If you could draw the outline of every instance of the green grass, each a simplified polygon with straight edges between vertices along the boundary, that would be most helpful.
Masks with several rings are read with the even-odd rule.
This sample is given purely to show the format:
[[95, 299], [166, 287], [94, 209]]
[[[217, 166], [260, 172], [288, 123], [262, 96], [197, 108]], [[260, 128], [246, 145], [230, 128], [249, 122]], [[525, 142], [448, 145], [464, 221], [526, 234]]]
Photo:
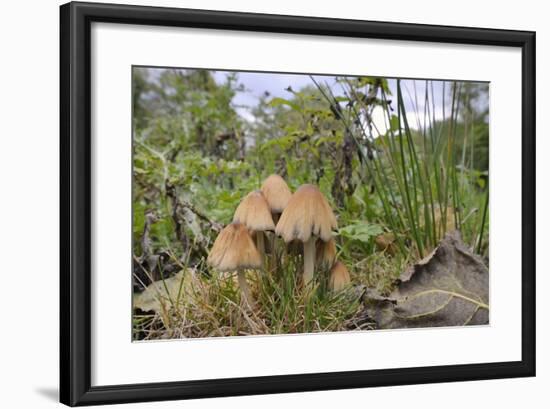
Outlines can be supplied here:
[[[424, 99], [425, 112], [418, 112], [418, 104], [414, 105], [416, 118], [424, 118], [416, 124], [417, 128], [412, 130], [407, 118], [401, 81], [397, 82], [397, 113], [393, 112], [386, 103], [390, 97], [382, 85], [378, 92], [386, 120], [387, 132], [375, 137], [372, 128], [373, 124], [364, 125], [363, 117], [365, 112], [372, 112], [374, 107], [363, 102], [361, 91], [356, 84], [344, 78], [342, 88], [347, 98], [356, 102], [354, 106], [346, 111], [339, 110], [339, 117], [347, 131], [351, 134], [359, 152], [363, 152], [366, 140], [378, 150], [368, 161], [363, 155], [362, 165], [365, 172], [359, 172], [365, 184], [372, 184], [382, 207], [381, 222], [395, 234], [400, 253], [406, 257], [412, 250], [420, 259], [430, 252], [450, 229], [457, 229], [462, 232], [464, 240], [480, 253], [488, 247], [487, 217], [488, 187], [479, 188], [480, 173], [473, 170], [473, 163], [466, 163], [467, 150], [473, 158], [476, 147], [464, 124], [464, 135], [458, 135], [457, 126], [460, 114], [465, 115], [461, 106], [463, 87], [462, 83], [451, 82], [451, 106], [449, 112], [444, 112], [445, 121], [436, 121], [434, 112], [429, 111], [435, 97], [429, 94], [429, 81], [426, 81], [426, 93]], [[321, 94], [332, 107], [337, 101], [330, 88], [314, 81]], [[407, 243], [408, 238], [413, 240], [413, 247]], [[414, 98], [409, 94], [411, 100], [418, 99], [416, 92]], [[470, 217], [477, 213], [479, 217]]]

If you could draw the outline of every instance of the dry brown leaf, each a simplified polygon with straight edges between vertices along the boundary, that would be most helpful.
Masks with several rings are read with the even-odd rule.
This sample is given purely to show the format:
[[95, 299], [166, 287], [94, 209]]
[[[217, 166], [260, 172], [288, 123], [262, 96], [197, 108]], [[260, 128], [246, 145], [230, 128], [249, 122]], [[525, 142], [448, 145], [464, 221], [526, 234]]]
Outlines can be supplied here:
[[364, 295], [369, 314], [377, 324], [377, 328], [409, 328], [447, 326], [476, 325], [489, 324], [489, 272], [482, 259], [473, 253], [464, 245], [457, 230], [447, 234], [432, 253], [408, 269], [401, 275], [396, 288], [388, 297], [384, 297], [371, 290]]

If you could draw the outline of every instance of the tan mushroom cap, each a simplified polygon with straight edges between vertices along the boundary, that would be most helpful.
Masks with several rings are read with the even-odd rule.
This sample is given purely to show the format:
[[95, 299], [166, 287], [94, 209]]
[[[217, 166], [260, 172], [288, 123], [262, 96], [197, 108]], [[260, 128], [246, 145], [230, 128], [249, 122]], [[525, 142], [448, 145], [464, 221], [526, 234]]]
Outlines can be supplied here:
[[333, 212], [327, 200], [320, 190], [315, 185], [305, 184], [300, 187], [292, 196], [283, 212], [279, 221], [276, 227], [276, 234], [280, 235], [286, 243], [291, 241], [297, 239], [305, 243], [314, 235], [319, 237], [324, 241], [329, 241], [332, 237], [332, 230], [337, 228], [337, 223]]
[[318, 240], [316, 244], [316, 264], [322, 267], [327, 269], [331, 267], [334, 263], [336, 258], [337, 249], [336, 248], [336, 244], [334, 239], [330, 239], [329, 241]]
[[237, 223], [231, 223], [224, 228], [218, 235], [208, 256], [207, 262], [212, 266], [220, 271], [233, 271], [248, 268], [260, 268], [262, 264], [262, 258], [251, 237], [245, 225]]
[[233, 220], [234, 223], [240, 223], [244, 225], [249, 229], [255, 231], [271, 231], [275, 229], [275, 227], [269, 206], [261, 191], [253, 191], [244, 198], [236, 209]]
[[350, 284], [351, 280], [349, 272], [345, 265], [340, 261], [336, 261], [331, 270], [330, 273], [329, 285], [331, 289], [335, 291], [339, 291], [343, 290], [346, 286]]
[[275, 173], [266, 178], [262, 185], [261, 190], [269, 206], [272, 213], [282, 213], [286, 207], [292, 195], [292, 194], [287, 184], [283, 178]]

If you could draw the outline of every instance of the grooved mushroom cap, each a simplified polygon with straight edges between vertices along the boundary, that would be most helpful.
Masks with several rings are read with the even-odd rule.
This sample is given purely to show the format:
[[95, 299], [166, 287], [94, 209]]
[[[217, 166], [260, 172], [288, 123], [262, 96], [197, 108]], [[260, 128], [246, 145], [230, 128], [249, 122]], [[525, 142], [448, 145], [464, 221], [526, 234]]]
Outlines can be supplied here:
[[291, 198], [292, 194], [287, 184], [281, 176], [273, 174], [266, 178], [262, 185], [261, 190], [269, 206], [272, 213], [282, 213]]
[[254, 191], [245, 196], [237, 208], [234, 215], [233, 222], [244, 224], [249, 229], [253, 231], [271, 231], [275, 229], [275, 227], [269, 206], [261, 191]]
[[262, 264], [262, 258], [251, 237], [245, 225], [237, 223], [231, 223], [224, 228], [218, 235], [208, 256], [207, 262], [212, 266], [220, 271], [233, 271], [246, 268], [260, 268]]
[[331, 289], [335, 291], [339, 291], [345, 288], [351, 281], [350, 275], [348, 270], [344, 264], [340, 261], [336, 261], [331, 270], [330, 273], [329, 285]]
[[304, 243], [310, 239], [312, 235], [317, 236], [324, 241], [329, 241], [332, 237], [332, 229], [337, 228], [337, 223], [333, 212], [328, 202], [325, 197], [317, 187], [309, 184], [305, 184], [300, 187], [291, 197], [276, 227], [276, 234], [281, 236], [288, 243], [294, 239], [298, 239]]
[[336, 245], [334, 239], [330, 239], [329, 241], [325, 242], [319, 239], [316, 244], [316, 264], [324, 268], [330, 268], [334, 264], [336, 257]]

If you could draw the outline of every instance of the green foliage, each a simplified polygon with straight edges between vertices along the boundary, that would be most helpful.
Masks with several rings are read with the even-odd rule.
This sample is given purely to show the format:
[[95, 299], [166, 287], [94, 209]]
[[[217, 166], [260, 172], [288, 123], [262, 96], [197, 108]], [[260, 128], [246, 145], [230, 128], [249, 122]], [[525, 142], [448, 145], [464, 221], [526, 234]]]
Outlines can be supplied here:
[[341, 236], [349, 239], [359, 241], [363, 243], [368, 243], [372, 238], [377, 236], [383, 233], [383, 229], [380, 225], [368, 223], [360, 220], [353, 221], [353, 223], [339, 229], [338, 232]]

